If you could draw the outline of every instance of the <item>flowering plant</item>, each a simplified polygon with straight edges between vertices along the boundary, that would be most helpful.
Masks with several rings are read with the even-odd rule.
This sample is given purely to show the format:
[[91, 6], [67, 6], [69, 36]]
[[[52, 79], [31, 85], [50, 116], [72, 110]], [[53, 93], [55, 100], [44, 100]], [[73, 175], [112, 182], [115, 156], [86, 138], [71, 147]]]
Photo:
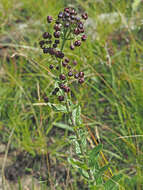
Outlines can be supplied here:
[[[79, 48], [82, 44], [82, 43], [86, 41], [87, 37], [85, 34], [84, 23], [88, 18], [88, 14], [84, 13], [79, 16], [75, 9], [71, 7], [66, 7], [63, 11], [59, 13], [55, 21], [52, 16], [47, 16], [47, 20], [48, 24], [51, 24], [53, 29], [51, 34], [49, 31], [43, 32], [43, 40], [40, 41], [39, 44], [42, 49], [44, 54], [48, 54], [52, 56], [54, 63], [49, 65], [50, 71], [56, 75], [55, 80], [56, 86], [51, 93], [51, 97], [56, 96], [59, 102], [64, 104], [55, 104], [51, 103], [49, 98], [44, 101], [48, 101], [48, 105], [52, 108], [57, 111], [66, 113], [69, 117], [69, 123], [72, 127], [74, 134], [69, 138], [75, 147], [75, 152], [78, 157], [77, 159], [72, 158], [68, 158], [69, 163], [80, 170], [79, 171], [87, 181], [91, 189], [95, 189], [99, 184], [99, 188], [105, 186], [105, 189], [113, 180], [109, 178], [112, 177], [112, 172], [107, 163], [108, 163], [104, 156], [102, 152], [102, 144], [97, 144], [90, 152], [87, 148], [87, 141], [86, 143], [87, 136], [87, 132], [82, 123], [81, 118], [81, 109], [79, 104], [75, 105], [72, 101], [71, 94], [71, 88], [70, 84], [72, 79], [76, 80], [79, 85], [84, 84], [84, 72], [77, 69], [78, 62], [74, 59], [75, 60], [71, 60], [66, 55], [65, 57], [64, 48], [67, 41], [71, 41], [69, 47], [72, 52], [75, 48]], [[105, 165], [100, 165], [98, 161], [98, 157], [100, 153], [104, 159]], [[109, 180], [104, 184], [105, 178], [101, 176], [104, 175], [105, 170], [107, 170]]]
[[75, 60], [70, 61], [69, 57], [65, 57], [64, 48], [66, 44], [67, 40], [71, 42], [70, 47], [69, 47], [72, 51], [80, 46], [81, 46], [82, 42], [86, 41], [87, 36], [83, 33], [85, 32], [84, 26], [84, 22], [88, 17], [87, 13], [83, 13], [80, 17], [74, 8], [70, 7], [64, 9], [64, 11], [59, 13], [58, 16], [55, 21], [51, 16], [47, 16], [47, 20], [48, 24], [52, 24], [53, 22], [53, 32], [52, 34], [48, 32], [47, 31], [43, 33], [43, 38], [44, 39], [39, 42], [40, 46], [42, 49], [44, 54], [49, 54], [55, 59], [55, 63], [49, 65], [49, 69], [53, 72], [57, 71], [58, 77], [58, 86], [53, 90], [52, 95], [57, 95], [58, 93], [58, 100], [61, 102], [65, 100], [65, 92], [67, 95], [70, 91], [70, 80], [74, 77], [78, 82], [80, 84], [84, 83], [84, 72], [76, 70], [76, 65], [78, 65], [77, 61]]

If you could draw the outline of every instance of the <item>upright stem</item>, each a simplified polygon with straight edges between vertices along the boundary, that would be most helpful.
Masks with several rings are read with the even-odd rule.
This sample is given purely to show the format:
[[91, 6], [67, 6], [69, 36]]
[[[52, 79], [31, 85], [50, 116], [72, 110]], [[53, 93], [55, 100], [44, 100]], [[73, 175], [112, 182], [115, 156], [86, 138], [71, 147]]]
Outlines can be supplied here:
[[[69, 114], [72, 125], [74, 127], [74, 131], [78, 142], [81, 154], [83, 155], [84, 162], [88, 167], [88, 161], [85, 154], [82, 146], [80, 141], [80, 137], [76, 128], [76, 124], [74, 122], [73, 115], [71, 111], [70, 110], [69, 104], [67, 100], [67, 95], [66, 98], [66, 107]], [[64, 35], [61, 47], [61, 51], [63, 51], [65, 44], [66, 40], [67, 40], [66, 36], [68, 29], [64, 31]], [[88, 174], [91, 180], [92, 178], [93, 180], [91, 173], [89, 169]], [[69, 32], [67, 36], [71, 35], [70, 34], [70, 32]], [[62, 69], [62, 64], [61, 67]]]
[[67, 28], [64, 32], [63, 40], [62, 42], [61, 49], [61, 53], [63, 51], [66, 40], [66, 35], [68, 30]]

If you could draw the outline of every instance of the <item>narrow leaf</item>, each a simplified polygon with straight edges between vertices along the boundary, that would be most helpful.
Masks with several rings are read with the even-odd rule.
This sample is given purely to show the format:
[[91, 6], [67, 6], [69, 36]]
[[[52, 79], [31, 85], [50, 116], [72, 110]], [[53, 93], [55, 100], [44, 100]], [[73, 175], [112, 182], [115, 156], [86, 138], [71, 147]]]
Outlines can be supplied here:
[[104, 184], [105, 190], [109, 190], [113, 189], [114, 190], [118, 189], [118, 183], [117, 182], [122, 178], [122, 174], [117, 174], [119, 175], [115, 175], [111, 178]]
[[62, 112], [67, 113], [67, 109], [66, 106], [59, 104], [54, 104], [48, 103], [49, 106], [56, 112]]

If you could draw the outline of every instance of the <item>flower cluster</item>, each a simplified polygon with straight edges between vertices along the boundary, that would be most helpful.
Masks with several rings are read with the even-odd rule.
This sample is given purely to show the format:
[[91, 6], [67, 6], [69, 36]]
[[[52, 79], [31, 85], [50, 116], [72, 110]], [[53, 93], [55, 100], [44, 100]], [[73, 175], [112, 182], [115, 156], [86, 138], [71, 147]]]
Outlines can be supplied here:
[[55, 21], [51, 16], [47, 16], [47, 22], [52, 25], [52, 29], [53, 27], [52, 33], [47, 32], [47, 31], [43, 33], [43, 40], [40, 41], [39, 44], [42, 49], [44, 54], [49, 54], [58, 60], [59, 64], [55, 66], [55, 64], [53, 65], [54, 64], [49, 65], [50, 70], [54, 70], [55, 69], [59, 71], [58, 76], [59, 80], [58, 87], [56, 87], [52, 93], [52, 95], [56, 95], [56, 94], [60, 95], [58, 97], [59, 101], [64, 101], [64, 93], [69, 93], [70, 91], [70, 87], [68, 86], [70, 78], [74, 78], [79, 81], [77, 82], [81, 85], [84, 81], [84, 72], [76, 70], [76, 65], [78, 64], [76, 60], [71, 60], [64, 55], [63, 50], [66, 42], [70, 40], [70, 44], [69, 49], [73, 50], [78, 47], [81, 46], [82, 42], [86, 41], [86, 36], [84, 33], [84, 22], [88, 17], [87, 13], [83, 13], [83, 14], [79, 16], [74, 8], [70, 7], [66, 7], [61, 13], [60, 11]]

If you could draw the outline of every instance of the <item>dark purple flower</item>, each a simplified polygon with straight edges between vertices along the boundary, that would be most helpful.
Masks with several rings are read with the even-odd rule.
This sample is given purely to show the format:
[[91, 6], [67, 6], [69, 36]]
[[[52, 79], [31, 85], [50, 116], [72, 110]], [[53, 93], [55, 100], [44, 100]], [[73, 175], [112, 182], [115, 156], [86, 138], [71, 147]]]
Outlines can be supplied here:
[[77, 81], [81, 84], [84, 83], [84, 78], [81, 78]]
[[64, 26], [67, 27], [71, 26], [70, 25], [69, 21], [68, 23], [67, 21]]
[[87, 13], [83, 13], [82, 16], [83, 19], [86, 20], [88, 19], [88, 14]]
[[78, 28], [83, 29], [83, 23], [81, 22], [78, 23]]
[[52, 16], [47, 16], [47, 22], [50, 23], [51, 23], [53, 19]]
[[54, 36], [55, 38], [59, 38], [60, 36], [60, 31], [56, 31], [55, 33], [54, 31]]
[[58, 96], [58, 100], [60, 101], [64, 101], [64, 96]]
[[87, 37], [86, 35], [82, 35], [82, 38], [81, 36], [82, 41], [86, 41]]
[[70, 46], [71, 51], [72, 49], [73, 51], [75, 47], [72, 43]]
[[49, 48], [43, 48], [43, 52], [44, 54], [49, 53]]
[[46, 96], [43, 98], [45, 102], [48, 102], [49, 100], [50, 99]]
[[70, 71], [71, 67], [70, 64], [69, 66], [68, 64], [67, 67]]
[[62, 83], [60, 83], [59, 86], [62, 90], [63, 89], [65, 88], [65, 85]]
[[64, 53], [60, 51], [57, 51], [55, 55], [56, 55], [57, 58], [61, 58], [61, 60], [64, 56]]
[[66, 58], [63, 60], [67, 63], [69, 63], [69, 60], [70, 59]]
[[45, 43], [44, 39], [43, 41], [42, 39], [39, 43], [40, 47], [42, 48]]
[[49, 33], [48, 32], [44, 32], [43, 35], [44, 40], [45, 39], [49, 38]]
[[74, 78], [78, 79], [79, 78], [79, 74], [77, 72], [74, 76]]
[[53, 42], [50, 40], [45, 41], [46, 44], [51, 44]]
[[72, 71], [69, 71], [68, 74], [69, 77], [73, 76], [73, 75]]
[[57, 46], [56, 42], [54, 45], [53, 43], [53, 48], [56, 48]]
[[70, 88], [65, 86], [64, 89], [64, 90], [66, 93], [70, 92]]
[[64, 60], [62, 63], [63, 67], [66, 67], [67, 65], [67, 64]]
[[56, 70], [59, 70], [59, 66], [56, 66]]
[[74, 17], [76, 16], [72, 15], [69, 17], [73, 20], [76, 18]]
[[54, 55], [56, 52], [54, 48], [49, 48], [49, 53], [50, 55]]
[[76, 46], [80, 46], [81, 45], [81, 41], [79, 40], [78, 40], [74, 42], [75, 47]]
[[57, 89], [56, 87], [52, 93], [52, 95], [56, 95], [59, 90], [58, 86]]
[[59, 24], [55, 24], [54, 27], [54, 28], [56, 31], [60, 31], [61, 30], [61, 26]]
[[80, 21], [80, 17], [76, 17], [76, 21]]
[[76, 35], [80, 34], [80, 29], [79, 28], [75, 28], [74, 31], [75, 36]]
[[60, 12], [58, 15], [59, 20], [60, 19], [63, 18], [63, 12]]
[[59, 78], [61, 79], [59, 80], [65, 80], [66, 78], [67, 77], [63, 74], [60, 74]]
[[65, 7], [67, 8], [64, 8], [64, 11], [69, 13], [70, 12], [69, 7]]
[[59, 40], [55, 40], [55, 43], [58, 44], [61, 42]]
[[49, 68], [52, 69], [53, 69], [53, 65], [50, 65]]
[[79, 77], [82, 78], [84, 77], [84, 72], [79, 72]]

